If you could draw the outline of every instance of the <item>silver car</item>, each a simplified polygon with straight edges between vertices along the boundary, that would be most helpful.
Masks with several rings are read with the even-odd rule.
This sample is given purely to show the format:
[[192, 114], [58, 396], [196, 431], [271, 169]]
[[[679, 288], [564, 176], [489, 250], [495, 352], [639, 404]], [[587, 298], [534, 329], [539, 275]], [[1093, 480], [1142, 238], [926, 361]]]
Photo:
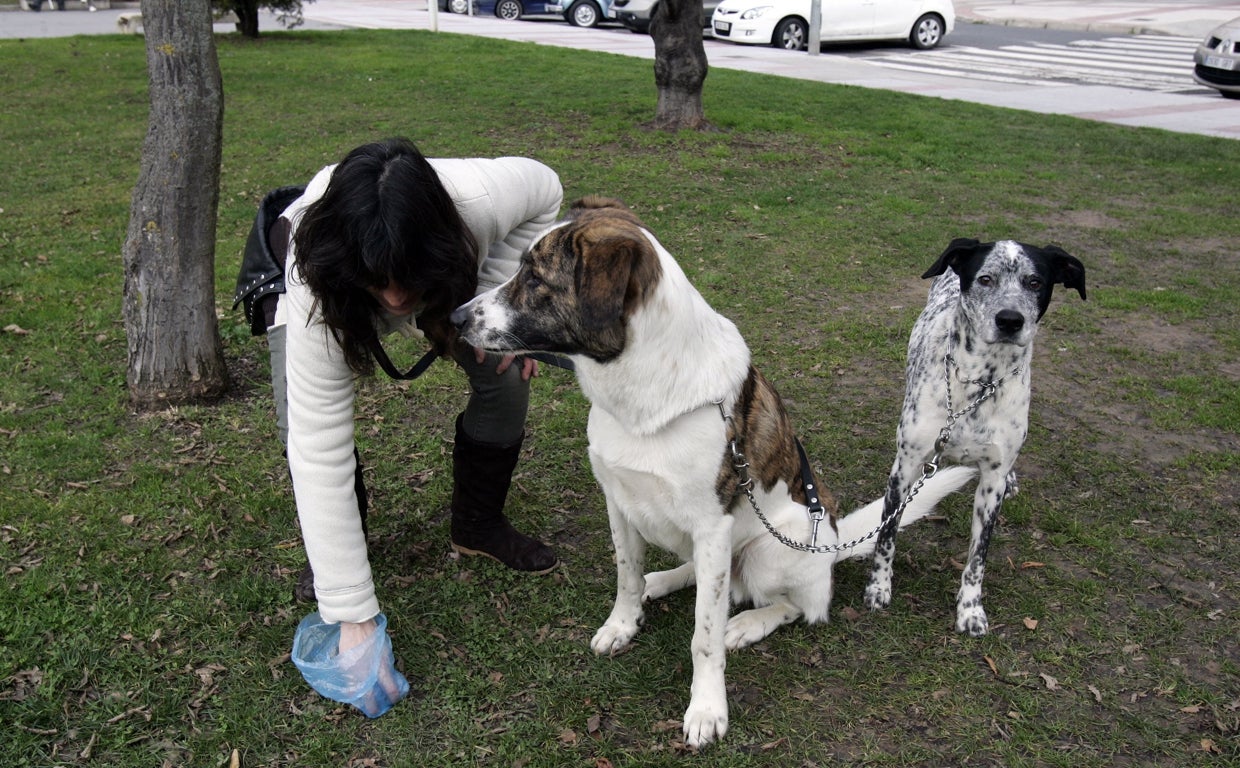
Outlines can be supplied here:
[[1219, 90], [1222, 96], [1234, 99], [1240, 98], [1240, 18], [1235, 18], [1214, 29], [1197, 48], [1194, 54], [1194, 78], [1198, 83]]
[[[647, 33], [659, 0], [613, 0], [611, 7], [613, 17], [627, 28], [636, 33]], [[702, 0], [702, 10], [701, 24], [703, 28], [709, 27], [711, 16], [721, 0]]]

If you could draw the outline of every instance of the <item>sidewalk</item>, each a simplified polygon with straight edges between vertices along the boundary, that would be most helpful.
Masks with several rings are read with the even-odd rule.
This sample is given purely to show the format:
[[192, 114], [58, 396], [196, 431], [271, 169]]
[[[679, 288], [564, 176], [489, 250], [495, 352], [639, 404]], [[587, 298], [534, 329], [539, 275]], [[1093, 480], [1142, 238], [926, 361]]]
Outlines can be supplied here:
[[1159, 34], [1193, 37], [1203, 37], [1216, 26], [1240, 15], [1240, 2], [1179, 2], [1165, 0], [955, 0], [958, 21], [1014, 26], [1124, 34]]

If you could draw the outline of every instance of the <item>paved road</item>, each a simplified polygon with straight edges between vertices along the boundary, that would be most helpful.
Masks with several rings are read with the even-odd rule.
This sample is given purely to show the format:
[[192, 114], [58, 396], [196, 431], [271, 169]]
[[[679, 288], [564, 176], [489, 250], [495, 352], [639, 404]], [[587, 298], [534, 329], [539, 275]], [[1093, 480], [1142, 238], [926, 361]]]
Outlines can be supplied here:
[[[1131, 87], [1132, 83], [1099, 80], [1055, 81], [1025, 74], [1006, 78], [979, 78], [976, 67], [964, 72], [958, 55], [955, 72], [937, 55], [949, 52], [950, 45], [915, 67], [889, 57], [872, 60], [829, 53], [813, 55], [711, 40], [707, 41], [710, 66], [973, 102], [1040, 113], [1051, 113], [1121, 124], [1240, 139], [1240, 100], [1224, 100], [1215, 93], [1191, 89]], [[1205, 0], [1093, 0], [955, 0], [961, 24], [978, 22], [1121, 34], [1146, 33], [1185, 38], [1175, 45], [1188, 46], [1220, 22], [1240, 15], [1240, 3]], [[427, 29], [591, 50], [654, 59], [651, 38], [611, 29], [579, 29], [557, 21], [504, 22], [498, 19], [429, 13], [425, 0], [317, 0], [304, 6], [308, 29], [341, 27]], [[0, 38], [115, 32], [117, 9], [89, 13], [83, 10], [35, 13], [0, 11]], [[275, 29], [274, 19], [265, 16], [262, 28]]]

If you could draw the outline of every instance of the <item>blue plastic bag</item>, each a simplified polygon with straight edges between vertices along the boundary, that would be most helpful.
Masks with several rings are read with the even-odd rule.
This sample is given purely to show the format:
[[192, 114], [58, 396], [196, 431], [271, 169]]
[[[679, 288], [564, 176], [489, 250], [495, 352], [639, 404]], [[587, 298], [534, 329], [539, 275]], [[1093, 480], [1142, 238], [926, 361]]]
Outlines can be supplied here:
[[338, 654], [340, 627], [339, 623], [325, 623], [317, 612], [305, 617], [298, 626], [293, 643], [292, 659], [308, 684], [323, 697], [353, 706], [370, 718], [378, 718], [409, 692], [408, 680], [395, 668], [391, 641], [386, 631], [387, 620], [383, 613], [375, 617], [377, 628], [363, 643], [342, 654]]

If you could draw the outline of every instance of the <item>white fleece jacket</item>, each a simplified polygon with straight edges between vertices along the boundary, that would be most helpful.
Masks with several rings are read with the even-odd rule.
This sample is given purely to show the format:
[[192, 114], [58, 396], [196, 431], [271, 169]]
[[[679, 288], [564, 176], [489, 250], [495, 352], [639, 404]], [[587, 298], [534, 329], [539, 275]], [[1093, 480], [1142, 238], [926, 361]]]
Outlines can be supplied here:
[[[325, 621], [362, 622], [379, 613], [354, 486], [354, 375], [345, 363], [339, 345], [323, 325], [310, 291], [297, 275], [295, 249], [291, 248], [286, 268], [286, 291], [278, 306], [276, 324], [287, 325], [286, 368], [288, 407], [288, 457], [303, 539], [314, 574], [319, 611]], [[502, 283], [517, 270], [522, 253], [545, 228], [556, 220], [564, 194], [557, 175], [548, 167], [529, 158], [508, 157], [496, 159], [430, 159], [479, 246], [479, 293]], [[324, 194], [334, 165], [320, 171], [286, 212], [295, 232], [306, 206]], [[410, 319], [385, 324], [388, 331], [413, 324]]]

